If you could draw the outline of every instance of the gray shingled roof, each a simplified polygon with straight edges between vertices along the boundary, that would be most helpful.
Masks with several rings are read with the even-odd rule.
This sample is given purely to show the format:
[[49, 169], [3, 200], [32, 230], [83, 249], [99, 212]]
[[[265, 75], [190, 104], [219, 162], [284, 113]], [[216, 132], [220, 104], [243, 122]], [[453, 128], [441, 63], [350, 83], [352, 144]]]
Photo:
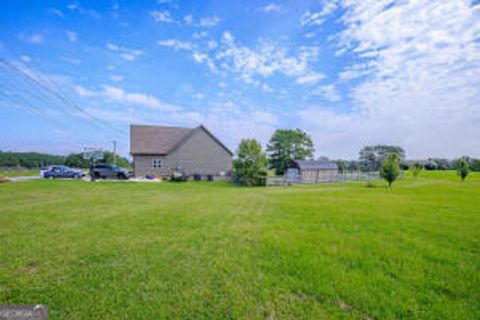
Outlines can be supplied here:
[[173, 127], [149, 125], [131, 125], [130, 130], [130, 153], [133, 155], [150, 155], [167, 154], [177, 148], [191, 136], [195, 130], [203, 130], [214, 140], [229, 153], [232, 155], [234, 154], [219, 140], [202, 125], [195, 128]]
[[338, 167], [336, 163], [332, 162], [323, 161], [315, 160], [305, 160], [301, 161], [296, 161], [296, 162], [301, 170], [338, 170]]
[[131, 125], [130, 130], [130, 146], [131, 154], [142, 154], [146, 155], [151, 154], [166, 154], [184, 140], [194, 129], [190, 128], [144, 125]]

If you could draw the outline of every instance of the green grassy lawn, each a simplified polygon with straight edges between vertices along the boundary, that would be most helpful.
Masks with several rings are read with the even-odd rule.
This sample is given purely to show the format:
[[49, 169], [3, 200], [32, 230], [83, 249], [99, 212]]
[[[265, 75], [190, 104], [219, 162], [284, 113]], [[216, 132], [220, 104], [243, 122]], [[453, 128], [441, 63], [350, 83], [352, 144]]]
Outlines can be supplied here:
[[0, 178], [8, 177], [10, 178], [15, 177], [34, 176], [38, 176], [40, 171], [41, 170], [30, 170], [26, 171], [0, 171]]
[[417, 179], [407, 177], [389, 190], [384, 183], [377, 182], [373, 188], [366, 188], [364, 183], [334, 184], [310, 186], [259, 188], [245, 188], [222, 183], [195, 182], [181, 183], [86, 182], [82, 181], [34, 181], [0, 184], [0, 304], [41, 303], [48, 305], [51, 319], [394, 319], [480, 319], [480, 174], [471, 174], [463, 184], [453, 172], [427, 172]]

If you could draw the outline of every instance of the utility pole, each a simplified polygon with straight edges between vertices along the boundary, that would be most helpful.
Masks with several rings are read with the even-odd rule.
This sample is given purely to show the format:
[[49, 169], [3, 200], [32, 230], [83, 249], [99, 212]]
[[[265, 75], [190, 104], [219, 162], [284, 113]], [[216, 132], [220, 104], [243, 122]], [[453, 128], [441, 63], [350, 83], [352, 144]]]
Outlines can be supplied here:
[[112, 141], [113, 145], [113, 161], [115, 165], [116, 163], [116, 147], [117, 141], [113, 140], [115, 141]]

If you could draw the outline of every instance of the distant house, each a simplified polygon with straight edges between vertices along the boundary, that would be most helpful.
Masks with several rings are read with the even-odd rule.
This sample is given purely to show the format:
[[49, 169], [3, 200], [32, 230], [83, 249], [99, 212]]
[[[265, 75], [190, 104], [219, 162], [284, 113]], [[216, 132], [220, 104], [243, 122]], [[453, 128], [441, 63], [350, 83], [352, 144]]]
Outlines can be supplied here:
[[130, 130], [130, 152], [133, 158], [134, 175], [138, 177], [143, 177], [148, 175], [155, 176], [168, 176], [177, 168], [181, 168], [186, 174], [191, 175], [196, 174], [205, 176], [208, 175], [220, 176], [230, 174], [232, 167], [232, 159], [233, 153], [218, 139], [202, 125], [195, 128], [190, 128], [146, 125], [131, 125]]
[[336, 163], [327, 161], [317, 160], [305, 160], [301, 161], [296, 161], [291, 164], [288, 171], [292, 176], [292, 170], [298, 170], [297, 174], [299, 178], [302, 182], [312, 183], [325, 182], [332, 182], [336, 180], [339, 169]]

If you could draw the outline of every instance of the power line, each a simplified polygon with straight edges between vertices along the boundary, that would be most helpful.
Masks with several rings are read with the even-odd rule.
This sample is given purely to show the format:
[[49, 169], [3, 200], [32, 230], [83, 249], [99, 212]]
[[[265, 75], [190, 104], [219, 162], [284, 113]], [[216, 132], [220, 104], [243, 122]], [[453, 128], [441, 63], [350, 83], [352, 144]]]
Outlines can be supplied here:
[[[4, 103], [12, 104], [15, 107], [27, 113], [36, 117], [42, 118], [53, 125], [58, 127], [67, 132], [72, 133], [74, 132], [70, 128], [47, 113], [42, 111], [41, 109], [37, 108], [31, 103], [19, 95], [13, 94], [9, 92], [4, 95], [0, 97], [0, 102], [2, 99]], [[75, 135], [74, 135], [68, 139], [75, 141], [74, 142], [79, 145], [84, 145], [81, 141], [77, 139]], [[2, 84], [5, 84], [7, 82], [2, 81]], [[5, 99], [8, 96], [9, 100]]]
[[[86, 116], [93, 120], [93, 123], [98, 123], [114, 131], [123, 135], [128, 135], [125, 131], [121, 130], [98, 118], [88, 112], [79, 106], [63, 92], [57, 84], [51, 79], [47, 76], [45, 71], [37, 60], [33, 58], [31, 61], [40, 71], [40, 75], [39, 73], [30, 75], [39, 82], [43, 81], [50, 85], [56, 92], [54, 94], [58, 98], [63, 101], [68, 105], [69, 104]], [[19, 52], [13, 46], [18, 46], [23, 53], [30, 57], [32, 56], [26, 47], [20, 43], [8, 42], [10, 43], [5, 43], [5, 47], [15, 55], [20, 56]], [[21, 71], [21, 68], [16, 67]], [[40, 76], [43, 75], [43, 77]]]
[[114, 131], [123, 135], [127, 135], [126, 131], [123, 131], [96, 117], [85, 110], [74, 102], [65, 97], [62, 93], [57, 90], [46, 85], [34, 76], [33, 76], [6, 60], [0, 57], [0, 63], [7, 67], [19, 75], [23, 78], [29, 81], [39, 87], [49, 92], [61, 101], [66, 105], [71, 107], [93, 121], [102, 125]]
[[[41, 91], [30, 83], [25, 81], [25, 79], [17, 79], [16, 75], [10, 76], [6, 75], [4, 78], [3, 83], [10, 83], [14, 89], [10, 92], [20, 93], [21, 92], [24, 96], [28, 96], [35, 101], [39, 101], [46, 105], [46, 106], [55, 107], [58, 105], [55, 101], [50, 101], [52, 96], [47, 95], [45, 92]], [[72, 116], [70, 109], [66, 108], [62, 105], [59, 105], [61, 111], [65, 112], [68, 116]]]
[[[56, 106], [56, 103], [48, 101], [50, 97], [49, 97], [43, 92], [25, 82], [20, 79], [18, 79], [14, 76], [10, 77], [4, 75], [0, 73], [2, 80], [3, 87], [6, 88], [3, 101], [6, 103], [14, 104], [18, 108], [32, 115], [39, 117], [68, 132], [73, 133], [70, 127], [59, 121], [53, 116], [39, 107], [36, 107], [34, 103], [29, 102], [29, 100], [34, 100], [46, 106]], [[5, 84], [9, 84], [17, 90], [9, 90]], [[67, 108], [66, 109], [61, 106], [61, 110], [70, 115]], [[81, 145], [84, 144], [73, 136], [76, 143]], [[33, 99], [24, 98], [24, 96], [28, 96], [29, 94]], [[23, 93], [23, 96], [19, 94], [19, 92]]]
[[[10, 99], [12, 100], [14, 105], [18, 108], [23, 110], [28, 113], [35, 116], [43, 118], [48, 121], [53, 123], [55, 125], [71, 132], [71, 130], [66, 126], [45, 114], [41, 112], [31, 104], [24, 99], [22, 97], [18, 96], [9, 95]], [[7, 99], [2, 99], [3, 101], [7, 103], [11, 103], [12, 102], [5, 100]]]
[[[0, 99], [3, 103], [11, 105], [16, 108], [36, 117], [41, 118], [49, 123], [70, 133], [73, 133], [72, 128], [59, 121], [51, 114], [42, 110], [42, 108], [38, 106], [36, 108], [35, 103], [28, 102], [29, 100], [33, 100], [50, 107], [57, 106], [57, 101], [49, 101], [53, 98], [22, 78], [17, 78], [16, 74], [10, 75], [0, 72], [0, 88], [4, 87], [4, 90], [0, 90]], [[80, 146], [85, 146], [85, 141], [81, 141], [75, 137], [77, 135], [72, 135], [68, 138], [73, 141]], [[71, 116], [69, 109], [60, 104], [60, 110]], [[89, 123], [98, 127], [100, 126], [95, 123]], [[12, 90], [8, 87], [15, 88]]]

